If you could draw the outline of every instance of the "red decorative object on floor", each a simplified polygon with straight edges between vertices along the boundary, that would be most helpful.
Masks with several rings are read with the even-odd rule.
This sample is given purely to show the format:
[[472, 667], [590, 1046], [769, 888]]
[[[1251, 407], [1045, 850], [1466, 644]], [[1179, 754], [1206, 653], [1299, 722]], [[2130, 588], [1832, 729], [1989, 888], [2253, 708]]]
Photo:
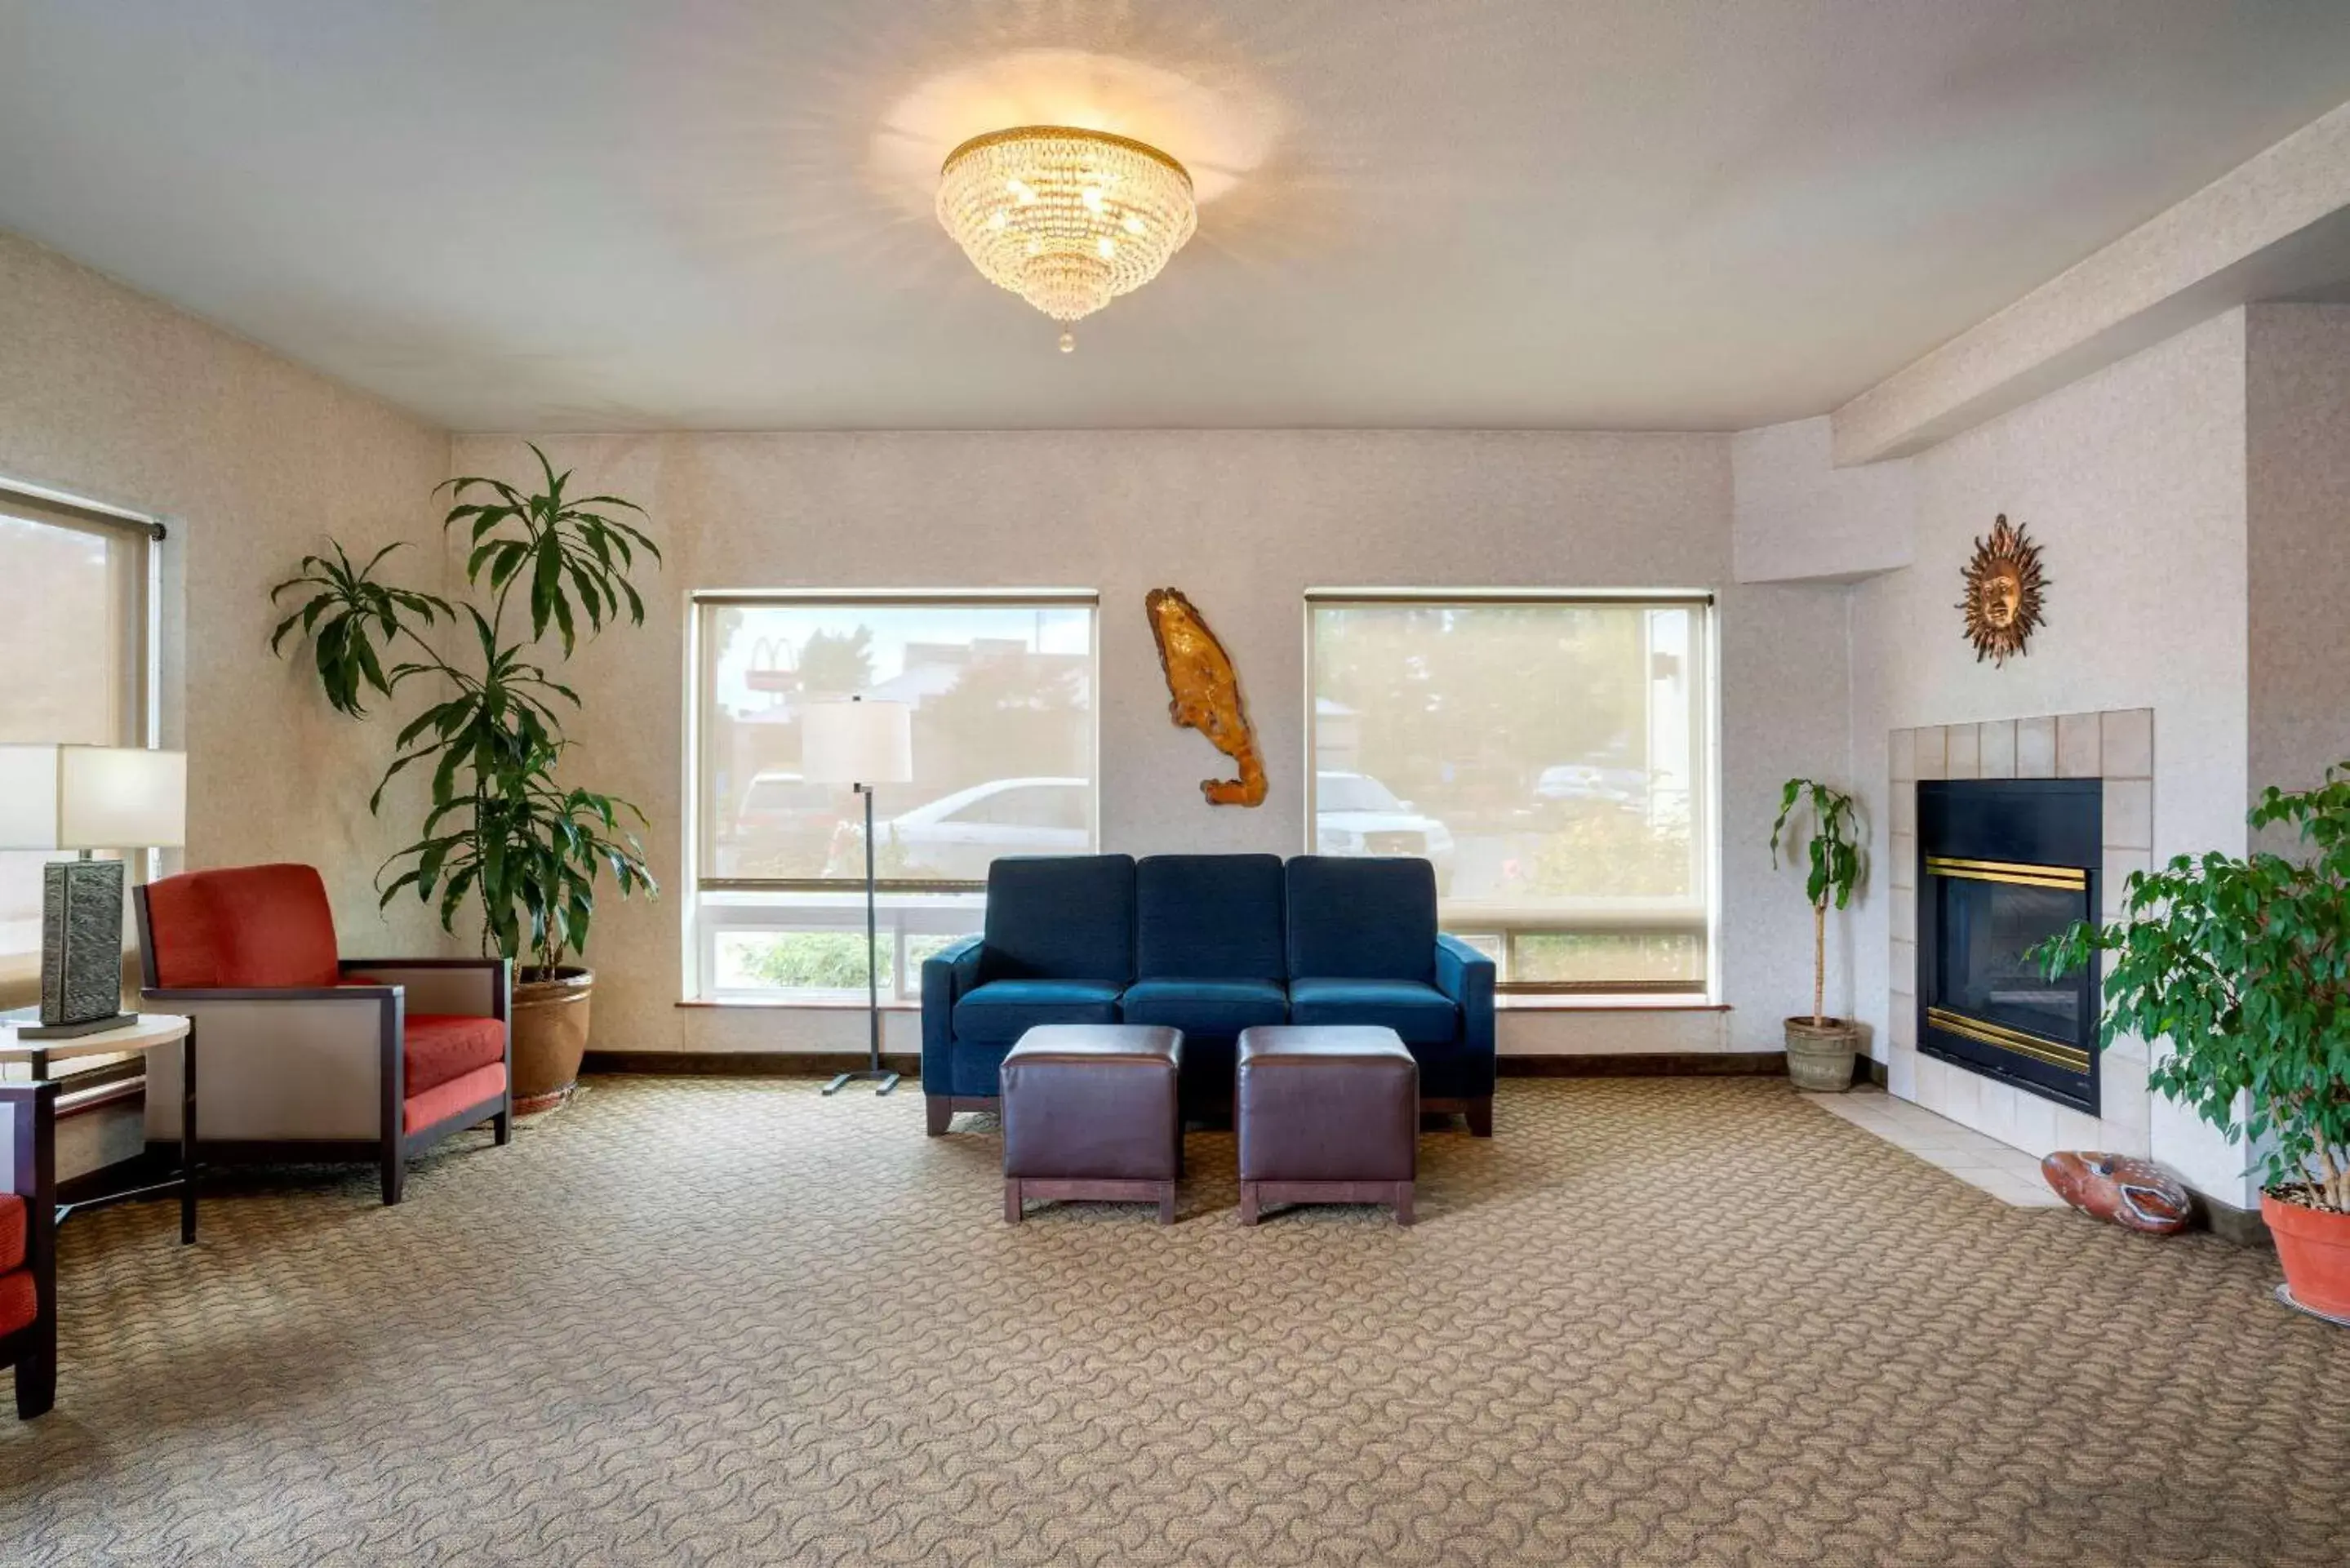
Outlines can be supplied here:
[[2071, 1206], [2092, 1216], [2147, 1235], [2171, 1235], [2188, 1228], [2191, 1205], [2187, 1189], [2151, 1161], [2111, 1153], [2060, 1150], [2043, 1158], [2042, 1170], [2050, 1187]]

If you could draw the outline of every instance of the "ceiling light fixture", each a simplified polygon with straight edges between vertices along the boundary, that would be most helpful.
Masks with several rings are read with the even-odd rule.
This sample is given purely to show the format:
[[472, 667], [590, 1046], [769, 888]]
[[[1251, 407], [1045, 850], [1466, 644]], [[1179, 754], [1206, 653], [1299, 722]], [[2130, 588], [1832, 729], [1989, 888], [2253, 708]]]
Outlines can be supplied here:
[[[983, 275], [1059, 322], [1075, 322], [1151, 280], [1196, 230], [1196, 211], [1191, 177], [1180, 163], [1155, 147], [1109, 133], [1061, 126], [1013, 128], [973, 138], [950, 152], [942, 166], [937, 209], [940, 220]], [[1064, 331], [1059, 348], [1073, 350], [1074, 336]]]

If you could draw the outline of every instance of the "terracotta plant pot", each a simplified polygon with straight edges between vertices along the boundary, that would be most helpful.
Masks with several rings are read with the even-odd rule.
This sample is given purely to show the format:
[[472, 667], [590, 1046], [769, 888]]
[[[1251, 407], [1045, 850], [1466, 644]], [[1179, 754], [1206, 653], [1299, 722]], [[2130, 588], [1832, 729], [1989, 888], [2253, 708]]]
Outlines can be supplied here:
[[550, 978], [518, 981], [513, 992], [512, 1043], [514, 1112], [529, 1115], [562, 1105], [574, 1088], [589, 1034], [593, 971], [582, 967], [564, 967]]
[[2350, 1320], [2350, 1214], [2308, 1208], [2263, 1192], [2261, 1211], [2275, 1242], [2287, 1287], [2294, 1302], [2304, 1309], [2337, 1320]]
[[1797, 1089], [1816, 1092], [1845, 1092], [1852, 1085], [1856, 1052], [1857, 1030], [1850, 1021], [1827, 1017], [1816, 1024], [1808, 1014], [1784, 1020], [1784, 1038], [1789, 1076]]

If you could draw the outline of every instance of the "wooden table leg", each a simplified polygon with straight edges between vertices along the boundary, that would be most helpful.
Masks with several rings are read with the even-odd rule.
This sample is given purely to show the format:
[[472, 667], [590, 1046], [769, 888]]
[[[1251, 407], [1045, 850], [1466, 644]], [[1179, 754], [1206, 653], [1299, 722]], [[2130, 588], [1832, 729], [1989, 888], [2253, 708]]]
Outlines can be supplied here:
[[181, 1225], [182, 1245], [193, 1244], [197, 1238], [196, 1149], [197, 1143], [196, 1044], [196, 1021], [190, 1017], [182, 1043]]

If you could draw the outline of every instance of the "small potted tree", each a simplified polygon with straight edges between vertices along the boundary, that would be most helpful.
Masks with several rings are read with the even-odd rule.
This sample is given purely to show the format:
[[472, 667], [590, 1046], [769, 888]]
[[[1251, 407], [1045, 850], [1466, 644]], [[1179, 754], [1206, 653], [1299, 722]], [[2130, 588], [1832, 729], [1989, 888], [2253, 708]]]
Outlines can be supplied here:
[[1790, 1077], [1799, 1089], [1840, 1093], [1852, 1085], [1858, 1031], [1852, 1021], [1825, 1013], [1825, 924], [1828, 908], [1846, 909], [1861, 873], [1862, 860], [1856, 838], [1862, 823], [1853, 796], [1815, 781], [1799, 778], [1786, 782], [1780, 810], [1770, 833], [1774, 868], [1791, 820], [1808, 807], [1812, 830], [1804, 844], [1806, 870], [1806, 895], [1813, 909], [1814, 943], [1814, 1004], [1811, 1014], [1784, 1020], [1784, 1036]]
[[2290, 824], [2306, 847], [2302, 855], [2179, 856], [2154, 873], [2133, 873], [2126, 884], [2123, 919], [2108, 926], [2079, 923], [2034, 951], [2052, 978], [2105, 955], [2103, 1044], [2124, 1033], [2169, 1045], [2151, 1064], [2147, 1083], [2249, 1147], [2262, 1176], [2262, 1212], [2275, 1241], [2292, 1302], [2322, 1315], [2350, 1323], [2350, 763], [2330, 767], [2320, 788], [2293, 794], [2269, 788], [2247, 818], [2255, 828]]
[[[644, 607], [629, 576], [640, 555], [659, 562], [655, 543], [619, 514], [640, 509], [613, 495], [570, 496], [568, 482], [534, 444], [546, 487], [536, 492], [476, 475], [447, 482], [455, 500], [443, 531], [465, 530], [467, 581], [487, 602], [454, 607], [436, 595], [383, 581], [376, 574], [396, 544], [359, 564], [330, 540], [333, 556], [305, 556], [300, 572], [271, 591], [296, 605], [272, 636], [271, 648], [308, 638], [322, 693], [337, 711], [364, 719], [369, 692], [389, 697], [416, 680], [437, 688], [437, 700], [401, 730], [369, 809], [380, 811], [390, 779], [415, 764], [430, 764], [431, 803], [416, 840], [397, 853], [379, 878], [383, 905], [406, 891], [436, 909], [442, 929], [454, 932], [461, 913], [479, 920], [482, 951], [516, 964], [512, 1039], [515, 1109], [522, 1114], [558, 1106], [572, 1090], [588, 1040], [593, 971], [568, 960], [585, 953], [599, 880], [608, 872], [620, 894], [658, 891], [631, 825], [644, 820], [632, 804], [564, 781], [563, 710], [579, 707], [578, 695], [550, 674], [539, 650], [552, 640], [567, 659], [583, 630], [591, 636], [622, 618], [641, 625]], [[427, 634], [447, 623], [446, 652]]]

